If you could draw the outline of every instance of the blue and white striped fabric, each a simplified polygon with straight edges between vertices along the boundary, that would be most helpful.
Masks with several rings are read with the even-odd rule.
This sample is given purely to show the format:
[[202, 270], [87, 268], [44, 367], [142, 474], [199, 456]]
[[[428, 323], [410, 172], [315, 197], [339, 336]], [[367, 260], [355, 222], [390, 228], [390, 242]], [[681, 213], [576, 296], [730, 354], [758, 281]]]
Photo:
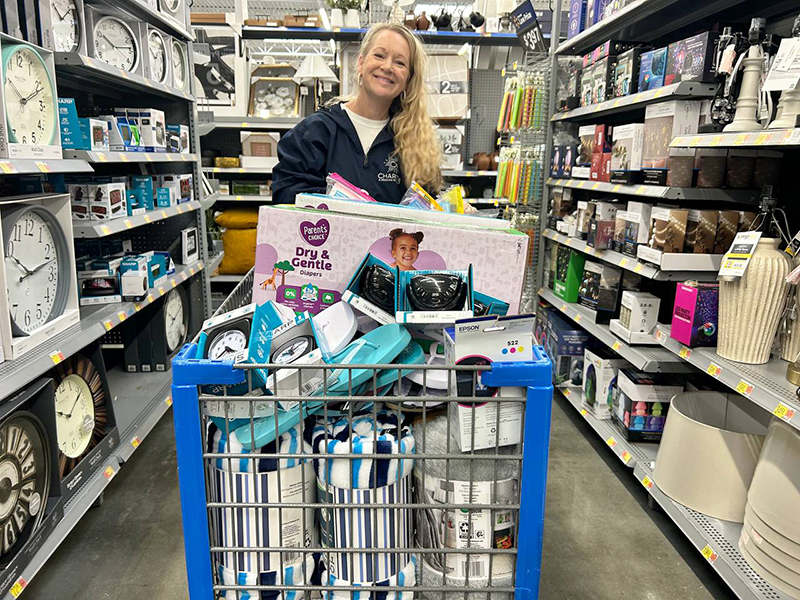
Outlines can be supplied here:
[[[274, 440], [264, 446], [253, 451], [244, 447], [237, 437], [236, 430], [230, 432], [231, 438], [229, 442], [226, 437], [226, 432], [211, 421], [208, 428], [208, 445], [207, 452], [214, 453], [226, 453], [266, 454], [285, 453], [291, 454], [304, 453], [311, 455], [313, 451], [311, 445], [301, 437], [301, 429], [299, 424], [289, 430], [280, 436], [277, 448]], [[215, 461], [216, 468], [223, 470], [237, 472], [252, 472], [255, 468], [255, 472], [269, 472], [276, 471], [278, 467], [278, 461], [274, 458], [267, 458], [255, 460], [249, 458], [237, 459], [228, 459], [220, 458]], [[279, 460], [281, 469], [293, 468], [309, 459], [287, 458]], [[310, 432], [312, 427], [312, 421], [307, 421], [302, 432]]]
[[[354, 417], [351, 423], [346, 417], [329, 423], [319, 422], [313, 429], [313, 450], [317, 455], [356, 454], [410, 454], [415, 452], [415, 442], [410, 426], [398, 426], [397, 414], [382, 411], [374, 418], [371, 414]], [[321, 483], [349, 489], [365, 489], [378, 488], [399, 481], [410, 473], [413, 467], [413, 459], [361, 459], [341, 458], [315, 459], [317, 475]]]
[[[255, 585], [283, 585], [288, 588], [292, 585], [307, 585], [312, 582], [312, 577], [317, 567], [317, 560], [313, 554], [309, 553], [305, 559], [305, 570], [303, 569], [303, 558], [284, 565], [284, 577], [280, 577], [280, 571], [254, 572], [235, 571], [217, 563], [217, 572], [219, 583], [223, 585], [238, 585], [242, 586]], [[303, 590], [289, 590], [282, 593], [275, 591], [260, 591], [256, 590], [244, 591], [227, 590], [220, 593], [220, 599], [231, 600], [302, 600], [306, 594]]]
[[382, 592], [366, 591], [362, 592], [354, 591], [323, 591], [323, 599], [328, 600], [413, 600], [414, 596], [413, 587], [416, 583], [416, 558], [412, 555], [411, 559], [400, 572], [393, 576], [381, 581], [365, 583], [351, 582], [334, 576], [327, 572], [323, 573], [322, 580], [322, 586], [380, 586], [407, 587], [412, 588], [407, 592], [396, 592], [392, 591]]

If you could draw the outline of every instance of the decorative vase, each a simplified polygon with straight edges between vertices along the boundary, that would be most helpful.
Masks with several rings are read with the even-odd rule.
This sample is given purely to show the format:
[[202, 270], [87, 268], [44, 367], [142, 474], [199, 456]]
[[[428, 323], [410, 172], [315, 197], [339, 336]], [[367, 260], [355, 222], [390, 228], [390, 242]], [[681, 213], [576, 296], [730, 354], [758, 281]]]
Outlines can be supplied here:
[[722, 281], [720, 285], [719, 326], [717, 354], [726, 359], [751, 364], [763, 364], [768, 362], [782, 312], [787, 298], [788, 284], [785, 279], [791, 267], [789, 256], [778, 250], [780, 240], [776, 238], [761, 238], [744, 275], [733, 281]]
[[490, 163], [489, 170], [493, 170], [493, 171], [498, 169], [498, 164], [499, 152], [495, 151], [491, 153], [490, 158]]
[[473, 157], [473, 164], [476, 170], [482, 171], [489, 170], [490, 165], [491, 161], [490, 157], [487, 153], [483, 152], [476, 152]]
[[427, 31], [430, 26], [430, 22], [426, 15], [424, 10], [421, 15], [416, 20], [416, 29], [422, 31]]
[[734, 120], [724, 128], [724, 132], [754, 131], [764, 128], [757, 118], [758, 104], [761, 78], [764, 64], [764, 60], [759, 46], [751, 46], [748, 52], [748, 57], [743, 60], [744, 72], [742, 76], [742, 81], [736, 104]]
[[[787, 309], [782, 320], [779, 332], [781, 348], [781, 358], [792, 363], [800, 357], [800, 304], [800, 297], [797, 286], [790, 286], [788, 294]], [[795, 257], [790, 268], [796, 268], [800, 263], [800, 257]]]
[[358, 10], [354, 9], [348, 9], [345, 18], [345, 27], [347, 28], [356, 29], [360, 28], [360, 19]]
[[405, 15], [404, 20], [404, 24], [408, 29], [413, 30], [416, 28], [416, 17], [413, 11], [408, 11]]
[[796, 88], [793, 90], [786, 90], [782, 92], [779, 102], [779, 112], [776, 116], [776, 118], [768, 127], [769, 129], [786, 128], [794, 128], [797, 117], [800, 112], [800, 89]]
[[336, 8], [331, 9], [330, 22], [332, 28], [344, 28], [344, 17], [342, 9]]

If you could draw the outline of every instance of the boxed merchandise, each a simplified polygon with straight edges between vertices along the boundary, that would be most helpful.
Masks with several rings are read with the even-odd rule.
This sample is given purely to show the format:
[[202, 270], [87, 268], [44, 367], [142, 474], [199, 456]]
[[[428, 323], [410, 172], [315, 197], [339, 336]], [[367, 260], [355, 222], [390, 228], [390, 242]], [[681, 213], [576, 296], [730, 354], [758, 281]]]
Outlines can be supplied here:
[[578, 151], [578, 156], [576, 162], [577, 166], [587, 166], [591, 165], [592, 159], [592, 155], [594, 154], [595, 138], [595, 126], [592, 125], [579, 126], [578, 132], [580, 143]]
[[614, 57], [605, 57], [594, 64], [592, 68], [592, 103], [596, 104], [604, 101], [611, 97], [611, 93], [615, 66]]
[[657, 318], [660, 306], [660, 298], [647, 292], [638, 291], [624, 290], [621, 297], [621, 306], [619, 322], [629, 332], [651, 334], [657, 323]]
[[127, 191], [124, 183], [102, 183], [89, 186], [89, 206], [92, 220], [104, 220], [118, 218], [127, 216]]
[[249, 157], [277, 157], [277, 145], [280, 139], [280, 133], [267, 133], [241, 132], [242, 142], [242, 156]]
[[688, 216], [688, 210], [682, 209], [671, 209], [659, 207], [653, 207], [651, 214], [653, 230], [649, 246], [665, 253], [676, 253], [683, 252], [684, 242]]
[[737, 233], [742, 230], [747, 230], [750, 228], [741, 229], [739, 225], [740, 219], [740, 213], [737, 211], [718, 211], [718, 223], [713, 250], [714, 254], [725, 254], [731, 246]]
[[564, 164], [562, 159], [562, 155], [565, 150], [565, 147], [561, 145], [557, 145], [553, 147], [553, 151], [551, 159], [550, 172], [550, 176], [556, 178], [562, 177]]
[[441, 126], [436, 129], [436, 132], [441, 151], [441, 169], [447, 169], [462, 170], [464, 167], [465, 129], [463, 125], [448, 127]]
[[664, 79], [664, 85], [685, 81], [715, 81], [714, 56], [719, 33], [715, 32], [706, 32], [669, 44], [666, 71]]
[[755, 220], [757, 216], [757, 213], [748, 211], [739, 211], [738, 232], [745, 231], [749, 231], [752, 229], [752, 225]]
[[122, 297], [120, 285], [120, 278], [118, 273], [111, 274], [103, 276], [97, 276], [94, 272], [82, 273], [78, 272], [78, 284], [79, 302], [80, 306], [89, 306], [122, 302]]
[[670, 336], [688, 347], [709, 346], [717, 346], [719, 290], [719, 283], [715, 282], [703, 283], [692, 282], [691, 284], [677, 284]]
[[608, 350], [603, 348], [592, 349], [586, 348], [584, 352], [583, 379], [583, 391], [582, 406], [598, 419], [611, 419], [611, 414], [613, 399], [616, 394], [617, 375], [620, 368], [630, 367], [630, 363]]
[[547, 333], [548, 349], [548, 355], [552, 361], [553, 383], [557, 385], [568, 381], [576, 385], [582, 385], [584, 357], [585, 348], [591, 346], [591, 338], [590, 334], [564, 319], [553, 311], [548, 314], [548, 329]]
[[585, 27], [587, 10], [587, 0], [571, 0], [569, 17], [567, 38], [570, 39], [574, 37], [583, 31]]
[[589, 230], [587, 237], [587, 245], [598, 250], [612, 249], [613, 245], [613, 240], [615, 229], [615, 225], [616, 221], [614, 219], [604, 220], [591, 219], [590, 221]]
[[583, 254], [573, 250], [566, 246], [559, 245], [557, 252], [557, 260], [554, 283], [554, 292], [558, 297], [567, 302], [577, 302], [578, 296], [578, 292], [583, 275], [583, 269], [585, 261], [585, 257]]
[[568, 95], [566, 100], [560, 102], [559, 107], [560, 111], [572, 110], [580, 106], [581, 92], [581, 76], [582, 72], [579, 67], [571, 66], [570, 67], [567, 83], [567, 91]]
[[637, 245], [647, 244], [649, 240], [652, 220], [652, 205], [640, 202], [630, 201], [628, 203], [624, 218], [625, 224], [623, 232], [623, 245], [620, 251], [632, 257], [637, 257]]
[[259, 210], [253, 301], [260, 304], [272, 299], [297, 311], [315, 314], [331, 299], [337, 303], [366, 254], [371, 254], [393, 268], [404, 270], [467, 270], [473, 264], [473, 286], [483, 293], [509, 303], [509, 314], [518, 312], [530, 236], [513, 230], [490, 230], [464, 224], [452, 225], [356, 215], [305, 209], [294, 206], [261, 206]]
[[396, 310], [395, 317], [398, 323], [451, 323], [461, 319], [473, 318], [473, 299], [472, 266], [465, 270], [403, 270], [398, 266], [395, 270], [395, 298]]
[[84, 221], [93, 219], [90, 208], [90, 183], [73, 183], [68, 185], [68, 190], [69, 194], [73, 220], [80, 220]]
[[596, 204], [591, 202], [583, 201], [578, 201], [577, 206], [576, 235], [574, 236], [585, 240], [588, 235], [590, 224], [590, 222], [595, 215]]
[[166, 122], [164, 112], [160, 110], [149, 108], [142, 109], [115, 109], [115, 116], [127, 116], [128, 119], [135, 118], [138, 126], [141, 144], [147, 152], [166, 152]]
[[179, 153], [190, 153], [190, 138], [189, 127], [186, 125], [166, 125], [166, 130], [178, 136], [179, 142]]
[[624, 52], [617, 57], [613, 76], [612, 97], [621, 97], [633, 94], [638, 91], [638, 82], [639, 66], [642, 50], [639, 48], [634, 48]]
[[593, 261], [585, 261], [582, 278], [578, 291], [578, 302], [589, 309], [595, 323], [607, 324], [616, 312], [622, 274], [619, 268]]
[[185, 229], [181, 230], [181, 250], [182, 264], [187, 265], [197, 260], [199, 256], [198, 231], [196, 227], [190, 227]]
[[145, 203], [145, 207], [148, 211], [154, 209], [155, 195], [154, 177], [150, 176], [131, 176], [131, 189], [141, 191], [142, 199]]
[[140, 151], [138, 128], [124, 116], [114, 116], [100, 115], [99, 119], [106, 122], [109, 138], [109, 150], [120, 152], [136, 151]]
[[730, 151], [728, 157], [726, 175], [726, 185], [731, 188], [742, 189], [752, 188], [756, 161], [758, 154], [758, 150], [746, 150], [736, 149]]
[[698, 160], [699, 168], [697, 175], [697, 187], [704, 188], [717, 188], [723, 186], [725, 175], [725, 170], [727, 159], [727, 150], [714, 148], [703, 148], [698, 151], [699, 156]]
[[612, 414], [627, 440], [635, 442], [657, 442], [661, 437], [672, 397], [682, 392], [684, 388], [677, 379], [672, 376], [661, 374], [646, 374], [630, 369], [621, 368], [618, 373], [617, 387], [618, 391]]
[[562, 147], [562, 151], [561, 164], [559, 168], [559, 177], [570, 178], [577, 156], [577, 145], [567, 145]]
[[714, 210], [689, 210], [687, 218], [687, 226], [684, 244], [684, 252], [691, 253], [703, 253], [710, 254], [714, 252], [716, 236], [718, 227], [719, 212]]
[[[445, 349], [446, 363], [453, 365], [486, 365], [496, 361], [513, 362], [533, 360], [533, 334], [534, 319], [530, 316], [511, 316], [468, 319], [445, 330]], [[449, 404], [449, 417], [454, 428], [456, 441], [461, 452], [518, 444], [522, 439], [522, 404], [513, 402], [502, 402], [499, 408], [496, 403], [487, 402], [481, 403], [460, 402]], [[524, 388], [514, 387], [491, 388], [483, 383], [479, 373], [474, 395], [481, 397], [520, 397], [524, 395]], [[456, 377], [450, 378], [450, 394], [454, 396], [473, 396], [473, 380], [472, 374], [463, 380]]]
[[621, 125], [613, 127], [611, 147], [610, 172], [610, 181], [614, 183], [633, 184], [640, 183], [642, 176], [644, 140], [644, 125], [640, 123]]
[[580, 106], [585, 107], [591, 105], [593, 101], [594, 85], [593, 69], [589, 66], [582, 68], [580, 79]]
[[777, 185], [780, 174], [783, 156], [783, 152], [771, 150], [758, 150], [756, 158], [753, 176], [753, 187], [757, 189], [762, 189], [764, 185]]
[[673, 156], [694, 157], [694, 149], [689, 148], [679, 149], [670, 149], [671, 140], [675, 137], [696, 133], [699, 120], [700, 103], [695, 101], [672, 101], [647, 106], [645, 112], [643, 164], [645, 172], [645, 183], [656, 185], [666, 185], [667, 173], [669, 166], [669, 158]]
[[668, 49], [666, 48], [660, 48], [641, 53], [638, 80], [638, 92], [641, 92], [662, 87], [664, 83]]

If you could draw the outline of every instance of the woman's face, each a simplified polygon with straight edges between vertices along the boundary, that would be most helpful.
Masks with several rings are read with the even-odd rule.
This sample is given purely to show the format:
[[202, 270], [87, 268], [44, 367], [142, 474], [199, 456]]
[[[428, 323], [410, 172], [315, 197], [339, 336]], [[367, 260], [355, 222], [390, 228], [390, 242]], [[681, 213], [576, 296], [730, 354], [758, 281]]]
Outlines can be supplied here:
[[359, 58], [359, 73], [362, 78], [362, 88], [369, 94], [379, 98], [392, 100], [401, 94], [405, 89], [410, 76], [410, 49], [408, 43], [402, 35], [390, 30], [384, 30], [377, 34], [365, 56]]
[[418, 241], [410, 235], [401, 235], [395, 239], [392, 251], [392, 255], [395, 260], [397, 266], [403, 271], [414, 270], [414, 265], [419, 255]]

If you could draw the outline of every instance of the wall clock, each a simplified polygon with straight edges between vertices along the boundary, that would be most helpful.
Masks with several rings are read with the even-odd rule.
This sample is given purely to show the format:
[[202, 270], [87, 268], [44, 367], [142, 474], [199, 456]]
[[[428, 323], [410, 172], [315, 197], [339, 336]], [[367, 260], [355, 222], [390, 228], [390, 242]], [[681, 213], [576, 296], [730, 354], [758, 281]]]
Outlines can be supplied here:
[[161, 0], [160, 3], [162, 12], [174, 19], [183, 24], [185, 20], [185, 15], [184, 17], [185, 9], [184, 0]]
[[78, 51], [82, 38], [82, 10], [77, 0], [41, 0], [39, 11], [49, 10], [51, 17], [50, 24], [53, 35], [54, 51], [59, 52], [73, 52]]
[[101, 377], [93, 362], [87, 357], [78, 355], [59, 365], [57, 385], [55, 392], [55, 403], [59, 458], [59, 472], [62, 479], [78, 465], [84, 456], [96, 446], [104, 437], [108, 420], [105, 395]]
[[171, 356], [181, 348], [185, 343], [188, 331], [188, 301], [185, 291], [180, 287], [176, 287], [168, 293], [164, 303], [164, 314], [166, 330], [166, 341], [168, 354]]
[[164, 83], [167, 78], [169, 62], [169, 48], [165, 38], [158, 30], [152, 28], [148, 28], [147, 45], [148, 43], [148, 55], [150, 78], [160, 83]]
[[174, 86], [182, 91], [188, 91], [189, 74], [189, 70], [187, 54], [187, 46], [176, 40], [172, 40], [172, 60], [173, 82]]
[[238, 352], [245, 350], [248, 346], [252, 321], [249, 315], [220, 324], [212, 328], [207, 334], [207, 340], [205, 345], [204, 358], [215, 360], [229, 360]]
[[129, 72], [135, 71], [138, 65], [140, 53], [137, 38], [130, 26], [118, 17], [112, 16], [103, 16], [94, 23], [93, 30], [94, 46], [93, 50], [95, 57], [113, 66]]
[[9, 142], [34, 146], [51, 145], [54, 139], [57, 126], [57, 112], [55, 87], [43, 58], [34, 47], [24, 44], [11, 44], [3, 46], [2, 53], [6, 120], [9, 130]]
[[61, 315], [66, 308], [70, 287], [69, 246], [63, 230], [53, 214], [43, 206], [23, 205], [10, 205], [1, 210], [3, 238], [5, 242], [5, 272], [12, 331], [15, 336], [26, 336]]
[[16, 411], [0, 425], [0, 530], [2, 534], [0, 541], [0, 565], [4, 567], [18, 553], [42, 522], [48, 496], [51, 469], [48, 438], [42, 423], [35, 415], [26, 411]]

